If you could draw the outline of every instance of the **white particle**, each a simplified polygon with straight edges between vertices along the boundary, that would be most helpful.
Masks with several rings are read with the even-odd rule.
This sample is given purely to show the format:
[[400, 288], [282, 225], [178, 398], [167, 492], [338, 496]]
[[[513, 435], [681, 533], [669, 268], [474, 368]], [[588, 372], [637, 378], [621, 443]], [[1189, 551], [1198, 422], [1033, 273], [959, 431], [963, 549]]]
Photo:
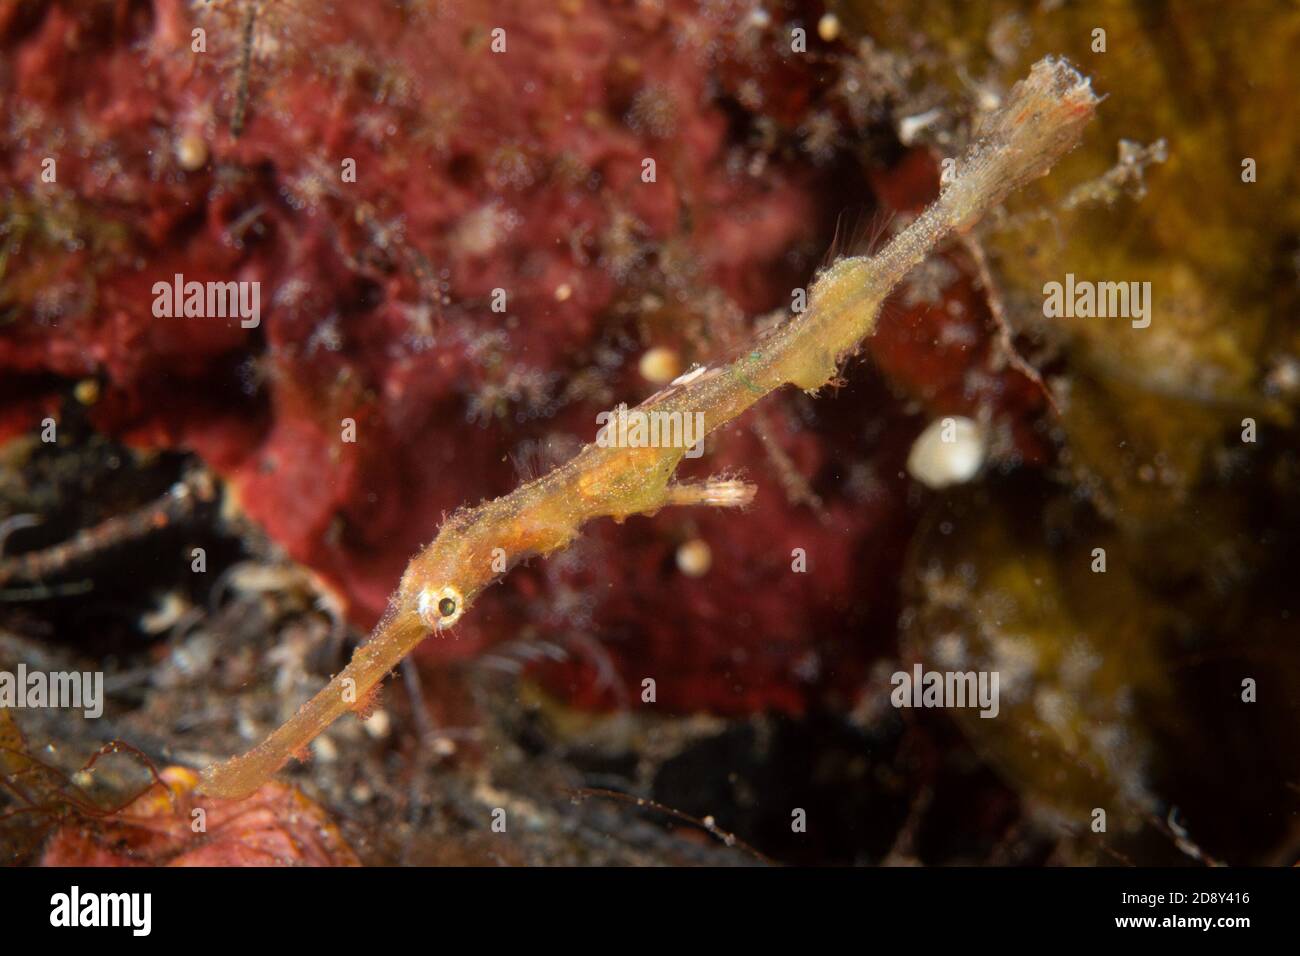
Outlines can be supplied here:
[[938, 489], [969, 481], [978, 473], [984, 461], [986, 452], [985, 440], [980, 428], [974, 421], [963, 417], [946, 417], [932, 422], [918, 437], [911, 448], [907, 461], [908, 472], [913, 478], [932, 489]]

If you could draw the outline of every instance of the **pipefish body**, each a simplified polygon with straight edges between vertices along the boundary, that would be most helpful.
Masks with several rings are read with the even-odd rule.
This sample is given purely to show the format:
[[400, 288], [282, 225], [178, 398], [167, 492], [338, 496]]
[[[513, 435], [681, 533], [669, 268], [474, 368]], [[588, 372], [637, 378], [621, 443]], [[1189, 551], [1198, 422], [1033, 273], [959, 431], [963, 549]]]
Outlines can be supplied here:
[[[356, 650], [350, 663], [290, 719], [251, 751], [202, 771], [202, 791], [215, 796], [238, 799], [250, 795], [345, 711], [361, 709], [386, 675], [428, 635], [453, 627], [483, 590], [519, 562], [568, 547], [586, 522], [607, 516], [618, 521], [673, 505], [736, 506], [752, 499], [752, 486], [728, 480], [676, 484], [672, 478], [687, 449], [680, 447], [606, 447], [593, 442], [562, 466], [500, 498], [457, 511], [445, 520], [434, 540], [413, 558], [371, 639]], [[812, 392], [831, 382], [843, 362], [872, 331], [880, 307], [893, 287], [949, 233], [966, 229], [1020, 185], [1047, 172], [1078, 141], [1098, 102], [1088, 80], [1061, 59], [1045, 58], [1009, 92], [1005, 105], [987, 120], [941, 195], [877, 255], [841, 259], [818, 276], [810, 291], [808, 309], [757, 340], [728, 364], [688, 373], [638, 406], [638, 411], [703, 415], [705, 435], [737, 417], [762, 398], [787, 384]]]

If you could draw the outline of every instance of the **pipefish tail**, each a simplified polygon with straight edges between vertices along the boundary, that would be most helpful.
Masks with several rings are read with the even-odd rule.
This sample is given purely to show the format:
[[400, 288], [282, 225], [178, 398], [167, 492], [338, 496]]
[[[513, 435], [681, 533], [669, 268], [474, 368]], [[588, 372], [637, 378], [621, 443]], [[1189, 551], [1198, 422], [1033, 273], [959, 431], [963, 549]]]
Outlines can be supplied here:
[[[242, 798], [251, 794], [344, 712], [362, 710], [383, 678], [426, 637], [454, 626], [484, 589], [523, 560], [567, 548], [588, 521], [609, 516], [617, 521], [673, 505], [738, 506], [752, 499], [753, 487], [726, 478], [689, 486], [672, 481], [686, 447], [616, 447], [596, 441], [560, 467], [502, 497], [450, 515], [434, 539], [409, 564], [379, 626], [342, 671], [287, 722], [248, 753], [203, 770], [202, 790], [217, 797]], [[1076, 144], [1099, 103], [1087, 79], [1062, 60], [1044, 58], [1011, 91], [1004, 106], [987, 120], [940, 196], [877, 255], [843, 258], [819, 274], [810, 291], [808, 309], [747, 346], [732, 363], [687, 373], [637, 407], [638, 411], [670, 420], [702, 420], [705, 435], [735, 418], [770, 393], [789, 384], [813, 393], [832, 380], [843, 362], [873, 330], [879, 309], [892, 288], [949, 233], [966, 230], [1025, 182], [1044, 174]]]

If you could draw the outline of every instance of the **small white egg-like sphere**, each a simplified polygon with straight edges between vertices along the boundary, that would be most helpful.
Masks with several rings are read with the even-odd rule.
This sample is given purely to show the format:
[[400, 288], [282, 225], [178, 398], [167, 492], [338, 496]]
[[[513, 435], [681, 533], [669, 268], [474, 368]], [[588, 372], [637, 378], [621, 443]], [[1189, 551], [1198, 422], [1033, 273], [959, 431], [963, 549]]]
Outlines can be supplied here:
[[208, 163], [209, 151], [207, 143], [201, 136], [194, 132], [187, 132], [180, 136], [175, 145], [175, 152], [176, 158], [181, 168], [188, 172], [194, 172], [202, 168]]
[[986, 454], [985, 438], [979, 426], [967, 417], [949, 416], [931, 422], [913, 443], [907, 459], [907, 470], [914, 479], [932, 489], [939, 489], [971, 481], [982, 467]]
[[712, 561], [711, 549], [703, 539], [696, 538], [688, 541], [679, 546], [676, 553], [676, 562], [679, 570], [688, 577], [701, 577], [709, 571]]
[[840, 34], [840, 22], [834, 13], [828, 12], [821, 17], [817, 24], [818, 33], [821, 39], [826, 42], [831, 42], [838, 38]]
[[639, 370], [642, 377], [652, 384], [661, 385], [666, 384], [677, 378], [681, 371], [681, 359], [678, 353], [670, 348], [659, 346], [648, 350], [640, 357]]
[[94, 405], [99, 400], [100, 394], [99, 382], [92, 378], [86, 378], [78, 382], [74, 389], [74, 395], [78, 402], [86, 406]]

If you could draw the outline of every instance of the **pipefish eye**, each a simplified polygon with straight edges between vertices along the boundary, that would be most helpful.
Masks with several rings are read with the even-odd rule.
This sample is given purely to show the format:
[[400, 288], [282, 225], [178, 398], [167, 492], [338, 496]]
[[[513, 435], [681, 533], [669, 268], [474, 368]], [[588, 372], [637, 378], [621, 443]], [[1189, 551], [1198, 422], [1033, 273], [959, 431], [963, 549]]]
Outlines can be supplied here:
[[427, 588], [421, 591], [418, 601], [418, 613], [425, 626], [431, 629], [442, 629], [452, 626], [462, 615], [464, 608], [464, 599], [457, 589], [449, 585], [437, 589]]

